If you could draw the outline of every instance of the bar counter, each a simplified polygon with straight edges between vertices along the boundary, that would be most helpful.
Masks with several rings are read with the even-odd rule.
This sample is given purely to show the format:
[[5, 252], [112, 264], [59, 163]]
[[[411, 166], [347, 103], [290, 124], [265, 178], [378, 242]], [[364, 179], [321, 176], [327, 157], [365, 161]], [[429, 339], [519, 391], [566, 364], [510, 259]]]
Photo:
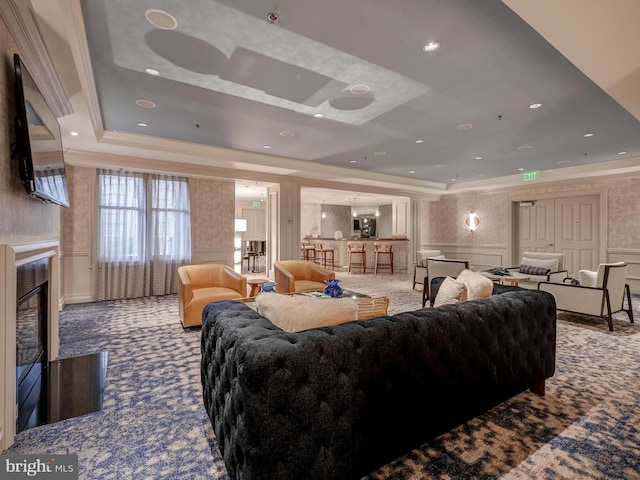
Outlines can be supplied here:
[[[348, 259], [347, 242], [360, 242], [365, 244], [367, 273], [374, 273], [374, 268], [375, 257], [374, 250], [374, 242], [391, 243], [394, 259], [394, 273], [405, 273], [408, 271], [409, 259], [409, 241], [405, 239], [347, 238], [338, 240], [331, 238], [304, 238], [302, 243], [306, 245], [317, 245], [321, 244], [326, 248], [334, 248], [335, 268], [348, 269]], [[389, 268], [379, 269], [380, 272], [389, 273]], [[387, 258], [381, 258], [381, 263], [387, 263]], [[357, 272], [361, 272], [359, 267], [351, 270]]]

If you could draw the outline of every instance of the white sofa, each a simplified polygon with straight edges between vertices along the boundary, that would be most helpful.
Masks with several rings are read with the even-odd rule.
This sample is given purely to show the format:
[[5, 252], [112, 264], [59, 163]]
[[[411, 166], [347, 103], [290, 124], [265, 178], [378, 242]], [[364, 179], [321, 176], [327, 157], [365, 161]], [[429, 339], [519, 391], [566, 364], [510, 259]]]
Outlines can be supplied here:
[[524, 252], [519, 266], [506, 268], [509, 272], [523, 274], [529, 276], [529, 280], [525, 282], [520, 282], [519, 286], [526, 288], [536, 289], [539, 282], [551, 282], [562, 283], [568, 275], [568, 273], [564, 266], [564, 259], [565, 255], [561, 253], [535, 252]]

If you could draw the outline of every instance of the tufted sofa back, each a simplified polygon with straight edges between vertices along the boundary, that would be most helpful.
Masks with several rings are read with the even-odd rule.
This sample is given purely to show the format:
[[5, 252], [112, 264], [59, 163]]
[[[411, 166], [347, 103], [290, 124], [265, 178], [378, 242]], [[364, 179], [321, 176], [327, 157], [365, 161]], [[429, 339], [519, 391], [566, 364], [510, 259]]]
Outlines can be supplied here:
[[210, 418], [231, 479], [308, 480], [358, 478], [458, 424], [553, 375], [555, 364], [555, 303], [553, 297], [543, 292], [501, 287], [503, 293], [485, 299], [354, 322], [286, 334], [257, 313], [239, 302], [220, 302], [206, 306], [202, 334], [202, 379], [204, 404]]

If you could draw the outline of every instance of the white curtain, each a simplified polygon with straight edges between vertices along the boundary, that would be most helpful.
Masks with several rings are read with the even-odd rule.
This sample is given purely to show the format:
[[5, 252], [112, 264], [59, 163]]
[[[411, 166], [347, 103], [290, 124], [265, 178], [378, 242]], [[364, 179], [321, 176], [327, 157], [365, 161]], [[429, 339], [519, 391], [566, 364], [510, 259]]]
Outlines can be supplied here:
[[96, 214], [95, 245], [93, 257], [93, 295], [96, 300], [127, 298], [177, 293], [177, 267], [191, 262], [191, 235], [188, 178], [105, 170], [98, 170], [96, 202]]

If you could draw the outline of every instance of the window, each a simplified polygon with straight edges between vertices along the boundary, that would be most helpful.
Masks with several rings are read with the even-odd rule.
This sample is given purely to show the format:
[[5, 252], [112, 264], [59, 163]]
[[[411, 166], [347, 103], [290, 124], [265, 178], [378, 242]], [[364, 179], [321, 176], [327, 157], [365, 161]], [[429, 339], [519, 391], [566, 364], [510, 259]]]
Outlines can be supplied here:
[[[157, 293], [156, 285], [162, 285], [163, 293], [175, 293], [175, 282], [170, 276], [175, 276], [178, 265], [189, 263], [191, 257], [190, 210], [188, 179], [172, 176], [99, 170], [97, 186], [96, 236], [94, 255], [94, 288], [103, 293], [96, 295], [97, 299], [124, 298]], [[111, 291], [120, 292], [114, 296]]]

